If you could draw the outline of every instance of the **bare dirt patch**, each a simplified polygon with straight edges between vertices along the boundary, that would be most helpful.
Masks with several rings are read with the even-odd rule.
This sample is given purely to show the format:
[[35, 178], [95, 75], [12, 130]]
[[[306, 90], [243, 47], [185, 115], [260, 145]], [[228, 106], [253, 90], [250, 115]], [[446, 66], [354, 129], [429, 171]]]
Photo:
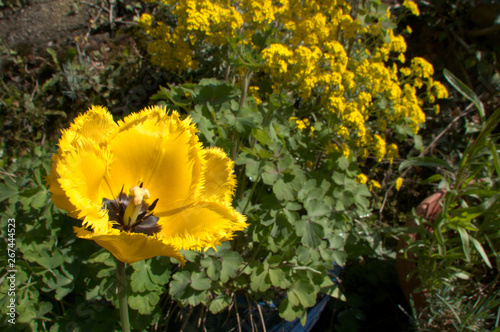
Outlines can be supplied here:
[[85, 3], [75, 0], [34, 0], [23, 5], [23, 8], [6, 8], [0, 9], [0, 38], [7, 47], [16, 48], [21, 46], [28, 47], [33, 51], [41, 48], [52, 47], [56, 45], [63, 45], [72, 42], [75, 36], [86, 35], [91, 17], [91, 8]]

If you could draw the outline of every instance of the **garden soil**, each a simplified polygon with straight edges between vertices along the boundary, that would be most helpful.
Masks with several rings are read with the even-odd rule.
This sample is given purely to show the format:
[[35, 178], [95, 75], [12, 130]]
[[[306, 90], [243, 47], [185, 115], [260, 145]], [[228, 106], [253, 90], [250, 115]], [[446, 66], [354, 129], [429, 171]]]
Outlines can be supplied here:
[[77, 0], [32, 0], [30, 1], [25, 1], [21, 8], [17, 7], [6, 7], [0, 8], [0, 40], [6, 47], [17, 49], [25, 49], [29, 54], [34, 53], [40, 49], [44, 50], [48, 47], [54, 47], [58, 45], [66, 45], [74, 41], [74, 37], [83, 36], [87, 33], [89, 25], [94, 10], [87, 3]]

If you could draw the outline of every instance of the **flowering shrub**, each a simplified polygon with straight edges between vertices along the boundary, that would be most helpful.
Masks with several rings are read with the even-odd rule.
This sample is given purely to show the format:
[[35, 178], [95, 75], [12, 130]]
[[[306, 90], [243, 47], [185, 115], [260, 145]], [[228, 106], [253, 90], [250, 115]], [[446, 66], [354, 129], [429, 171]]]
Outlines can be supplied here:
[[[424, 103], [447, 98], [447, 92], [442, 83], [432, 80], [433, 66], [422, 58], [405, 59], [406, 44], [403, 36], [394, 34], [394, 25], [387, 7], [371, 1], [355, 9], [347, 1], [307, 1], [303, 4], [299, 1], [223, 1], [193, 0], [185, 2], [162, 0], [162, 8], [176, 17], [175, 24], [168, 24], [146, 13], [140, 17], [139, 22], [144, 31], [151, 39], [148, 49], [153, 62], [169, 70], [182, 71], [199, 68], [197, 58], [206, 56], [206, 44], [225, 48], [228, 54], [222, 65], [234, 69], [234, 78], [242, 78], [244, 73], [250, 71], [260, 74], [253, 84], [253, 94], [263, 101], [268, 101], [276, 95], [290, 94], [300, 103], [300, 107], [288, 110], [288, 117], [300, 115], [327, 124], [331, 132], [322, 149], [327, 149], [330, 144], [337, 145], [345, 156], [347, 149], [355, 157], [373, 157], [380, 161], [385, 158], [391, 162], [398, 154], [398, 143], [417, 134], [425, 120]], [[403, 3], [405, 10], [418, 16], [418, 6], [410, 0]], [[354, 18], [351, 12], [357, 12]]]

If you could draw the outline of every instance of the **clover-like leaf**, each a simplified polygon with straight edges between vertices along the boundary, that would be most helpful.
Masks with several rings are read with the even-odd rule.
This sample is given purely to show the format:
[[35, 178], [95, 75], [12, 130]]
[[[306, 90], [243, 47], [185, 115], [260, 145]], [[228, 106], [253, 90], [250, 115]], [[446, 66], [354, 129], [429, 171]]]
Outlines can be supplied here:
[[207, 278], [205, 273], [203, 272], [193, 272], [191, 276], [191, 286], [193, 289], [201, 291], [210, 289], [211, 285], [211, 282], [209, 278]]
[[222, 269], [220, 275], [220, 280], [225, 283], [230, 279], [228, 278], [232, 278], [236, 277], [237, 273], [236, 273], [239, 266], [243, 261], [243, 259], [239, 253], [237, 252], [227, 252], [223, 257], [222, 265]]
[[210, 302], [209, 309], [211, 313], [216, 314], [228, 308], [230, 304], [231, 298], [229, 295], [225, 294], [221, 294]]
[[269, 274], [268, 270], [263, 267], [263, 265], [258, 265], [257, 268], [252, 271], [250, 286], [252, 290], [259, 292], [263, 292], [267, 290], [271, 285]]

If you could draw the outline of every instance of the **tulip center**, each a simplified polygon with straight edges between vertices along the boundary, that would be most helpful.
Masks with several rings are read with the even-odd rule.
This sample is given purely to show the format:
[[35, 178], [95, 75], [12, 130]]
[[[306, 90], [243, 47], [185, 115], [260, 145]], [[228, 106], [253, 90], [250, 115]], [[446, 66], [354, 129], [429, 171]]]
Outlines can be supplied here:
[[119, 195], [113, 200], [103, 199], [104, 208], [108, 210], [109, 221], [116, 221], [117, 223], [113, 224], [113, 228], [119, 229], [128, 232], [142, 233], [144, 234], [151, 235], [160, 231], [161, 227], [158, 223], [159, 218], [152, 214], [158, 200], [157, 199], [150, 205], [145, 202], [145, 200], [150, 198], [150, 193], [146, 188], [142, 188], [142, 182], [141, 185], [130, 188], [129, 195], [123, 194], [123, 186]]

